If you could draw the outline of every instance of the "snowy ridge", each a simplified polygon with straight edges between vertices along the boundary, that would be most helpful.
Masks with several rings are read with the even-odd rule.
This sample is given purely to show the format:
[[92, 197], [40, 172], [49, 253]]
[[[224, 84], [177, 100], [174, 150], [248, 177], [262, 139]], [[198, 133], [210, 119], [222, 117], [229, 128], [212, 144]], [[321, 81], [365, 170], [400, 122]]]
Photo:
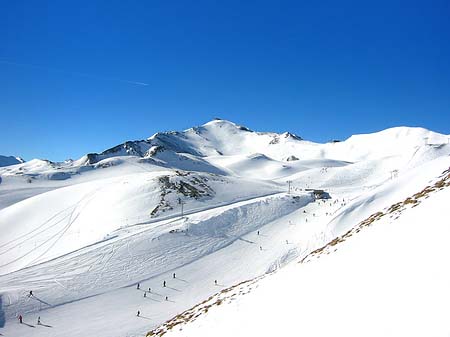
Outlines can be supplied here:
[[[430, 147], [438, 151], [448, 144], [449, 136], [440, 134], [421, 128], [397, 127], [371, 134], [352, 136], [345, 141], [322, 144], [305, 141], [300, 137], [287, 132], [281, 134], [266, 132], [255, 132], [245, 127], [223, 120], [214, 120], [203, 125], [180, 132], [176, 131], [157, 133], [145, 140], [125, 142], [99, 153], [90, 153], [75, 161], [70, 160], [60, 163], [37, 159], [5, 169], [0, 169], [0, 175], [26, 175], [32, 178], [44, 177], [48, 179], [66, 179], [90, 169], [104, 168], [115, 165], [120, 165], [125, 158], [132, 157], [150, 160], [149, 163], [160, 166], [199, 171], [205, 171], [222, 174], [227, 171], [227, 157], [235, 165], [240, 159], [257, 155], [265, 157], [267, 161], [278, 161], [287, 168], [295, 168], [301, 164], [291, 165], [297, 160], [331, 160], [347, 162], [396, 157], [398, 162], [404, 158], [410, 161], [413, 154], [420, 149]], [[117, 162], [110, 159], [118, 157]], [[209, 166], [209, 171], [204, 167]]]

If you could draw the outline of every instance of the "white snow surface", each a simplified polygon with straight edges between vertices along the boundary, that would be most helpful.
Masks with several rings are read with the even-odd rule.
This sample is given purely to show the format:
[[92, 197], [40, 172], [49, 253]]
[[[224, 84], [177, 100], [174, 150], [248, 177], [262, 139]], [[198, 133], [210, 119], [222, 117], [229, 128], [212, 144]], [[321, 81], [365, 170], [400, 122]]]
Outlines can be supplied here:
[[[442, 288], [448, 275], [438, 270], [449, 256], [442, 241], [449, 235], [444, 223], [444, 204], [448, 197], [448, 188], [435, 193], [416, 207], [405, 210], [398, 218], [383, 219], [338, 246], [339, 250], [301, 264], [293, 263], [274, 274], [270, 273], [298, 260], [350, 230], [367, 217], [409, 197], [437, 179], [450, 165], [448, 137], [422, 128], [398, 127], [367, 135], [357, 135], [341, 142], [320, 144], [306, 141], [290, 133], [255, 132], [226, 120], [215, 120], [181, 132], [158, 133], [145, 140], [126, 142], [101, 153], [59, 163], [37, 159], [0, 168], [0, 334], [7, 336], [143, 336], [166, 321], [222, 290], [244, 281], [271, 274], [251, 284], [254, 290], [230, 304], [213, 308], [193, 322], [167, 332], [179, 336], [217, 335], [219, 328], [212, 330], [214, 324], [220, 324], [220, 335], [289, 335], [330, 336], [324, 320], [336, 325], [337, 336], [368, 335], [419, 336], [420, 324], [400, 325], [409, 313], [415, 318], [427, 304], [436, 304], [436, 311], [427, 307], [428, 316], [443, 317], [441, 301], [427, 301], [419, 286], [433, 288], [433, 295], [441, 291], [444, 300], [449, 292]], [[393, 305], [380, 315], [382, 299], [394, 298], [400, 284], [415, 276], [406, 288], [420, 297], [415, 314], [410, 302], [391, 301]], [[412, 270], [416, 266], [442, 278], [435, 285], [429, 276], [418, 277]], [[433, 323], [433, 335], [442, 336], [450, 330], [430, 319], [426, 322]], [[375, 325], [378, 320], [389, 323], [385, 329], [361, 330], [370, 321]], [[332, 198], [316, 201], [311, 189], [324, 189]], [[348, 330], [342, 322], [357, 320]], [[403, 310], [396, 324], [394, 310]], [[23, 315], [24, 324], [18, 324], [17, 315]], [[405, 269], [404, 277], [397, 271]], [[288, 194], [288, 180], [292, 188]]]
[[[206, 305], [212, 305], [207, 312], [200, 306], [193, 309], [194, 313], [204, 312], [186, 324], [181, 323], [173, 328], [165, 327], [160, 330], [168, 337], [195, 336], [199, 337], [210, 336], [362, 336], [418, 336], [447, 337], [450, 332], [450, 322], [448, 318], [448, 311], [450, 300], [450, 271], [447, 267], [450, 255], [448, 213], [447, 207], [450, 199], [450, 180], [446, 188], [432, 193], [416, 207], [407, 207], [404, 211], [387, 216], [373, 223], [345, 241], [333, 246], [322, 254], [309, 257], [300, 263], [294, 263], [280, 271], [255, 282], [245, 284], [210, 300]], [[450, 168], [446, 173], [450, 178]], [[387, 189], [380, 193], [390, 193]]]

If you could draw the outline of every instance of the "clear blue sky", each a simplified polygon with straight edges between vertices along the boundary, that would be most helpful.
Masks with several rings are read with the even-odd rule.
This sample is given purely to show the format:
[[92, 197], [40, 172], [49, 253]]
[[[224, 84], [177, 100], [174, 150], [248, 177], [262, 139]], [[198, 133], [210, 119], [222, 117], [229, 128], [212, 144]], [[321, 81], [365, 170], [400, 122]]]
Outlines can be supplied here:
[[101, 151], [124, 141], [145, 138], [158, 131], [180, 130], [204, 123], [216, 116], [262, 131], [290, 131], [312, 141], [324, 141], [401, 125], [425, 127], [443, 133], [450, 133], [450, 4], [449, 0], [435, 1], [345, 1], [158, 1], [154, 0], [130, 1], [14, 1], [0, 2], [0, 154], [56, 160], [79, 157], [88, 152]]

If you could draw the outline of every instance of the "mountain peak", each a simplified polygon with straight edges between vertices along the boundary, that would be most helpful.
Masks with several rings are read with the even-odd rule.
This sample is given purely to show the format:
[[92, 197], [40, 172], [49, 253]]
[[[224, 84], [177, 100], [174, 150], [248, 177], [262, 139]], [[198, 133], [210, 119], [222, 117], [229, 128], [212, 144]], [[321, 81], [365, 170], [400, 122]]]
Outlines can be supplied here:
[[219, 118], [214, 118], [214, 119], [202, 125], [204, 127], [220, 127], [218, 128], [227, 127], [233, 127], [243, 131], [246, 131], [253, 132], [253, 131], [246, 127], [241, 125], [239, 125], [231, 121]]
[[285, 132], [281, 135], [285, 138], [289, 138], [297, 140], [304, 140], [301, 137], [293, 133], [289, 132]]

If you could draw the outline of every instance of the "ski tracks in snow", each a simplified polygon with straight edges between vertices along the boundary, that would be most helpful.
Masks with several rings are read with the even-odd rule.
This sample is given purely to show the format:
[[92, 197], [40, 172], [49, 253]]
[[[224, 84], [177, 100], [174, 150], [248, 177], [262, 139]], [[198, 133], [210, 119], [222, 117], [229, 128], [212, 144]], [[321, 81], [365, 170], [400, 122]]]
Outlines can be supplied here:
[[[49, 237], [44, 237], [42, 241], [31, 249], [15, 258], [7, 262], [0, 265], [0, 268], [8, 266], [38, 251], [38, 255], [24, 265], [25, 268], [36, 263], [55, 246], [64, 235], [68, 231], [79, 216], [84, 208], [94, 199], [96, 194], [103, 187], [100, 187], [86, 194], [74, 204], [55, 214], [40, 225], [28, 232], [4, 244], [0, 247], [5, 249], [0, 252], [0, 256], [8, 253], [26, 243], [48, 232], [65, 221], [66, 221], [65, 225], [55, 233], [51, 233]], [[43, 246], [45, 251], [39, 252]]]

